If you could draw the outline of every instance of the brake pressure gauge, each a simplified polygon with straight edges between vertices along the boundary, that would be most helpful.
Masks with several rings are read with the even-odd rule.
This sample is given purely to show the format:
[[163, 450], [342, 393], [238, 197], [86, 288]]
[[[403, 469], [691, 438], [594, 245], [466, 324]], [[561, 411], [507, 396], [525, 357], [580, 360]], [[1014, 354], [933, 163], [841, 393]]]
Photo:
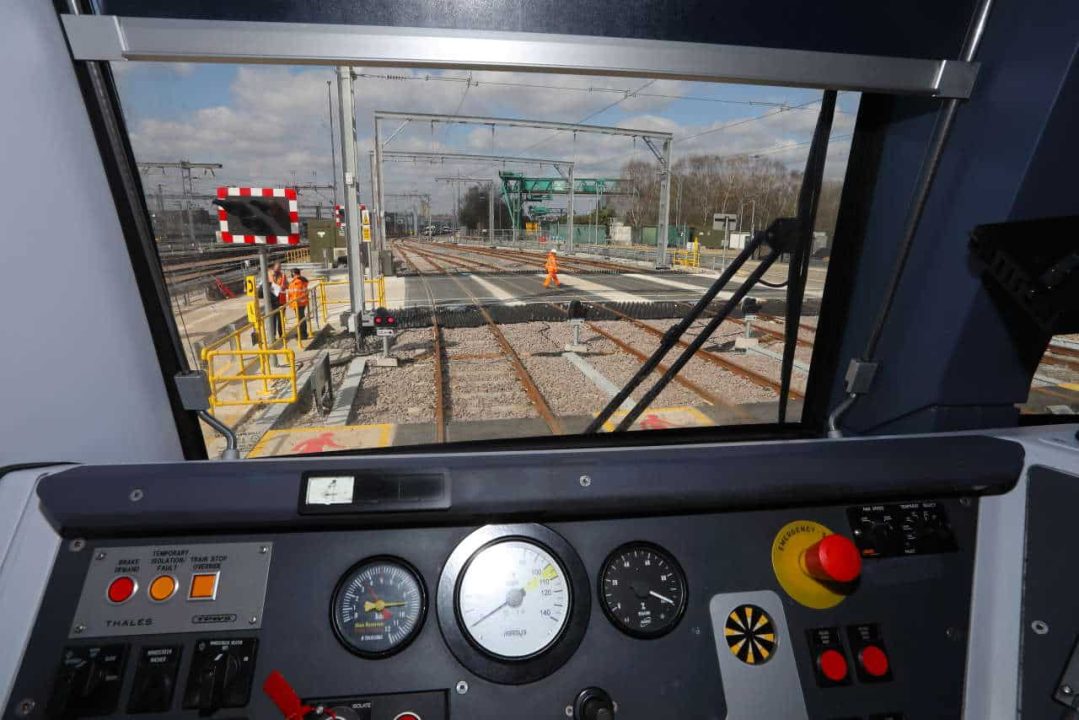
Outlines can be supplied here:
[[680, 620], [686, 608], [687, 588], [685, 575], [673, 556], [657, 546], [636, 541], [618, 548], [605, 561], [599, 580], [599, 592], [601, 604], [606, 615], [619, 630], [634, 637], [653, 638], [661, 636], [673, 630]]
[[334, 632], [345, 647], [355, 654], [369, 658], [385, 657], [401, 650], [413, 639], [422, 626], [426, 610], [426, 594], [422, 580], [416, 570], [402, 560], [389, 557], [375, 557], [362, 561], [347, 572], [340, 580], [334, 593], [331, 611]]

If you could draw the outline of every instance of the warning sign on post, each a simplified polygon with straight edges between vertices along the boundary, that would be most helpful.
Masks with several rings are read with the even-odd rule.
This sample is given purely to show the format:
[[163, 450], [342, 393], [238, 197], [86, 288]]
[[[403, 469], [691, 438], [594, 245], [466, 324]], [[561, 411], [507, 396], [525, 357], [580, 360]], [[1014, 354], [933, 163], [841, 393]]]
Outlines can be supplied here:
[[244, 294], [250, 297], [255, 297], [256, 293], [256, 276], [252, 275], [244, 276]]
[[371, 229], [369, 225], [363, 225], [362, 230], [362, 238], [363, 242], [371, 242]]

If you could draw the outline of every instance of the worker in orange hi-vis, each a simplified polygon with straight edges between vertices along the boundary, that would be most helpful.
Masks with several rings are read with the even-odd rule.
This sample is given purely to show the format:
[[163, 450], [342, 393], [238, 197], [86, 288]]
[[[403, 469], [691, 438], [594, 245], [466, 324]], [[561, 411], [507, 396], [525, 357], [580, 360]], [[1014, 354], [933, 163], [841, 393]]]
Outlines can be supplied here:
[[557, 250], [551, 249], [548, 254], [546, 260], [545, 267], [547, 274], [543, 284], [543, 288], [548, 288], [552, 280], [556, 287], [562, 286], [557, 275], [558, 271], [557, 258]]
[[297, 317], [299, 340], [306, 340], [308, 335], [307, 321], [308, 297], [308, 288], [309, 282], [302, 274], [299, 268], [293, 268], [292, 277], [287, 289], [288, 303]]

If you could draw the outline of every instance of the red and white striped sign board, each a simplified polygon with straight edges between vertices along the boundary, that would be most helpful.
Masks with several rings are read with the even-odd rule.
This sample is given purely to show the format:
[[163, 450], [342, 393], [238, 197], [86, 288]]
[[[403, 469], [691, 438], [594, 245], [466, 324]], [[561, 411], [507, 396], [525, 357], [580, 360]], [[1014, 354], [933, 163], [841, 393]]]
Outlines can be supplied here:
[[244, 198], [250, 199], [251, 204], [259, 209], [258, 226], [266, 229], [258, 232], [252, 230], [250, 221], [237, 217], [231, 218], [227, 209], [219, 204], [218, 215], [220, 226], [217, 237], [220, 242], [239, 244], [300, 244], [300, 227], [297, 194], [295, 188], [220, 187], [216, 190], [218, 200], [235, 202]]

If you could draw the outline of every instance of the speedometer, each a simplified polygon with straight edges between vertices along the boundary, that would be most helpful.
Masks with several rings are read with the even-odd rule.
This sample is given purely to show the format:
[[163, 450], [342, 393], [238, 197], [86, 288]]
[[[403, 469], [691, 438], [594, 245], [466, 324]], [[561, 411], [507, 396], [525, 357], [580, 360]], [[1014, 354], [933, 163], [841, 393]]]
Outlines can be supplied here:
[[331, 611], [334, 631], [340, 641], [352, 652], [363, 657], [375, 658], [388, 656], [404, 648], [420, 630], [426, 609], [426, 596], [423, 583], [417, 572], [403, 560], [387, 557], [375, 557], [362, 561], [347, 572], [340, 580], [333, 596]]
[[540, 654], [557, 640], [567, 623], [572, 596], [565, 572], [556, 558], [545, 547], [530, 541], [514, 539], [489, 545], [475, 554], [464, 571], [458, 594], [458, 611], [463, 628], [471, 640], [484, 651], [497, 658], [520, 659]]
[[573, 655], [584, 636], [591, 610], [591, 598], [587, 573], [577, 553], [563, 537], [545, 526], [533, 524], [486, 525], [463, 538], [446, 560], [439, 580], [436, 607], [443, 638], [456, 658], [473, 673], [496, 683], [517, 684], [532, 682], [553, 673]]

